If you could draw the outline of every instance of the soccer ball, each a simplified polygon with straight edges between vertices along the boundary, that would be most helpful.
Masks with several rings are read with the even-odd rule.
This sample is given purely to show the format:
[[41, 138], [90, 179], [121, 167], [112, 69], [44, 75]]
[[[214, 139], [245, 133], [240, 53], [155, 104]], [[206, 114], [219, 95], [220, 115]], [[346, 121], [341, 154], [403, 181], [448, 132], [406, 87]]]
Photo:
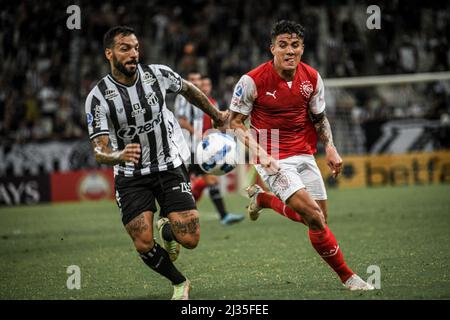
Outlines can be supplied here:
[[232, 137], [223, 133], [217, 133], [212, 133], [207, 136], [197, 145], [196, 160], [200, 167], [205, 173], [218, 176], [224, 175], [232, 171], [236, 166], [236, 143]]

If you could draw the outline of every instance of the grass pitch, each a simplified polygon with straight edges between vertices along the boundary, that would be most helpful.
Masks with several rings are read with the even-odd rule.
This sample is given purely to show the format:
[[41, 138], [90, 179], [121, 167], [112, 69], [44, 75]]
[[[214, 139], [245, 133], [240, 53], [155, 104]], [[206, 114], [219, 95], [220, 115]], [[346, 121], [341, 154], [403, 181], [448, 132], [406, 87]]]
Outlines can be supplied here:
[[[365, 280], [371, 275], [365, 272], [370, 265], [378, 265], [381, 271], [381, 289], [370, 292], [351, 292], [344, 289], [337, 277], [315, 252], [309, 241], [306, 227], [265, 209], [257, 222], [246, 220], [239, 224], [225, 227], [221, 225], [206, 194], [199, 205], [201, 216], [201, 242], [195, 250], [183, 249], [176, 264], [192, 282], [191, 299], [450, 299], [450, 185], [442, 185], [329, 191], [329, 225], [339, 242], [349, 266]], [[171, 284], [142, 263], [121, 223], [117, 206], [112, 202], [91, 202], [87, 203], [8, 207], [0, 207], [0, 299], [170, 299], [172, 292]], [[81, 290], [70, 290], [66, 288], [67, 268], [72, 264], [81, 268]], [[243, 212], [248, 199], [236, 195], [226, 196], [227, 209], [232, 212]]]

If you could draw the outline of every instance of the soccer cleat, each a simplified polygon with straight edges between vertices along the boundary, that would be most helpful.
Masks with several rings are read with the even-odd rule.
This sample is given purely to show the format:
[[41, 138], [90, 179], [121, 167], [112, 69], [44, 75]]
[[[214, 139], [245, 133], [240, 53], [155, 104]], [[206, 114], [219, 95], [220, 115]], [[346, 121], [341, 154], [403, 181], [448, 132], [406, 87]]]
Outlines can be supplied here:
[[185, 281], [180, 284], [172, 286], [174, 287], [174, 292], [172, 297], [171, 300], [189, 300], [189, 292], [191, 288], [190, 283], [190, 282], [187, 278]]
[[343, 284], [346, 288], [347, 288], [352, 291], [361, 290], [366, 291], [370, 290], [374, 290], [374, 287], [360, 278], [358, 275], [354, 274]]
[[230, 225], [241, 221], [244, 219], [244, 215], [240, 214], [236, 214], [228, 213], [220, 220], [221, 224], [226, 225]]
[[250, 199], [249, 205], [247, 206], [247, 210], [250, 220], [254, 221], [258, 219], [260, 212], [263, 208], [258, 205], [257, 202], [257, 198], [258, 194], [264, 192], [262, 188], [259, 185], [255, 184], [251, 186], [250, 186], [246, 189], [248, 196]]
[[162, 218], [157, 221], [157, 227], [162, 242], [163, 248], [167, 251], [172, 262], [174, 262], [178, 257], [180, 250], [180, 244], [174, 240], [170, 241], [166, 241], [163, 237], [163, 232], [162, 234], [163, 226], [169, 223], [169, 219], [167, 218]]

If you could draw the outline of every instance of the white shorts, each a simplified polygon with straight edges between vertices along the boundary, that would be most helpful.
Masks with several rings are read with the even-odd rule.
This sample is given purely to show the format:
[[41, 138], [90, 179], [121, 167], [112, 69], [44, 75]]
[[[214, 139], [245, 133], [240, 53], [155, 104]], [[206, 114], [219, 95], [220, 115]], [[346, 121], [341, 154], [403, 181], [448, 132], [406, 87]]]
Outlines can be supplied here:
[[319, 169], [313, 155], [298, 155], [279, 160], [280, 171], [276, 174], [272, 175], [268, 175], [261, 165], [255, 165], [256, 170], [272, 192], [284, 202], [297, 191], [303, 188], [311, 195], [314, 200], [327, 200], [327, 195], [324, 183]]

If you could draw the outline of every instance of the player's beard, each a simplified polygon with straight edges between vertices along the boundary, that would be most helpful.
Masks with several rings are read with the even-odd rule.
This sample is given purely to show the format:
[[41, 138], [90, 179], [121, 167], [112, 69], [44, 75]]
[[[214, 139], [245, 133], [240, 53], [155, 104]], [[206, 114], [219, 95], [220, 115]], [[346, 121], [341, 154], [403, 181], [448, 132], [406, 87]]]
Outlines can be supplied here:
[[[137, 70], [137, 65], [138, 61], [136, 60], [132, 60], [134, 61], [131, 61], [136, 63], [136, 69], [135, 67], [134, 71], [128, 70], [125, 65], [119, 62], [113, 54], [113, 63], [114, 67], [127, 77], [130, 78], [134, 76]], [[130, 62], [129, 60], [128, 62]]]

